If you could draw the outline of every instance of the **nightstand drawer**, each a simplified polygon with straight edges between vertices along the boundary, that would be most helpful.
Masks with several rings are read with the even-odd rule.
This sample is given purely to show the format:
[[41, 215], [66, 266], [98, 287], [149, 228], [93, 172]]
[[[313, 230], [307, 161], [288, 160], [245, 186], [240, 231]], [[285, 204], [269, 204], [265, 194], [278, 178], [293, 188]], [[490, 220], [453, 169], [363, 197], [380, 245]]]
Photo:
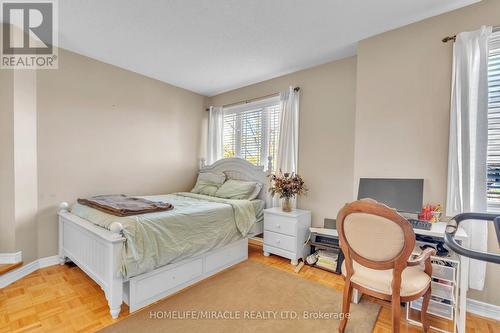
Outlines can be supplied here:
[[292, 236], [297, 236], [297, 222], [293, 219], [283, 216], [276, 215], [272, 214], [266, 214], [264, 220], [264, 229], [275, 232]]
[[281, 234], [269, 231], [264, 233], [264, 244], [289, 251], [294, 252], [296, 251], [296, 238], [294, 237]]

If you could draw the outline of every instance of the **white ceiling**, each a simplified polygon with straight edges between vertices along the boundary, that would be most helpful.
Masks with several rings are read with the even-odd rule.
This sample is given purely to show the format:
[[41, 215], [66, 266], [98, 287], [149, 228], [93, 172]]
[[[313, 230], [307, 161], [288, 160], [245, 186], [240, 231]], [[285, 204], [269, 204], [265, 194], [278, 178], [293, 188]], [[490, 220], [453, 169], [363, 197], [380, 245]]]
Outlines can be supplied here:
[[69, 50], [181, 87], [209, 96], [355, 54], [356, 42], [368, 37], [479, 1], [476, 0], [244, 0], [60, 0], [59, 5], [59, 45]]

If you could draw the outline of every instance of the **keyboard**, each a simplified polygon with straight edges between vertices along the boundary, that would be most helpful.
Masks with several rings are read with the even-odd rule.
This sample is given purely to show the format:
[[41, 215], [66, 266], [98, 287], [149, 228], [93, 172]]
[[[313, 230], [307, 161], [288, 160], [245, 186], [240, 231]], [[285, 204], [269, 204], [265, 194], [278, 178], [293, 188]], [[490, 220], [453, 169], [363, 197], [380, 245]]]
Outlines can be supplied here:
[[415, 229], [431, 230], [432, 224], [426, 221], [423, 221], [415, 219], [408, 219], [408, 221], [412, 226]]

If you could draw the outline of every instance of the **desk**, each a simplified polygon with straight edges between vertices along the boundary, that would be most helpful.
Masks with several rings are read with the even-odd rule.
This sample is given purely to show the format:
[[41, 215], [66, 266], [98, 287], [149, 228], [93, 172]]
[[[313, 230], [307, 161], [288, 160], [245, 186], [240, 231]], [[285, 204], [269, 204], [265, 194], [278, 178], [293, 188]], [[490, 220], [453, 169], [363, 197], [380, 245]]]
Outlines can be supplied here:
[[[448, 223], [444, 222], [435, 222], [437, 223], [432, 223], [432, 226], [430, 230], [417, 229], [413, 229], [415, 233], [415, 234], [419, 235], [430, 236], [440, 238], [444, 238], [446, 224]], [[462, 241], [466, 241], [468, 240], [468, 236], [464, 230], [462, 229], [464, 228], [459, 228], [456, 233], [455, 238], [458, 240]]]
[[[459, 256], [460, 260], [460, 271], [459, 292], [458, 307], [457, 328], [457, 332], [461, 333], [465, 333], [466, 319], [466, 309], [467, 293], [469, 282], [469, 258], [463, 256]], [[432, 228], [429, 230], [417, 229], [413, 229], [416, 235], [430, 236], [432, 237], [444, 239], [446, 223], [444, 222], [437, 222], [432, 224]], [[468, 248], [470, 244], [468, 236], [462, 228], [459, 228], [456, 233], [455, 238], [459, 241], [461, 241], [464, 246]], [[353, 291], [353, 302], [358, 303], [362, 295], [355, 288]]]

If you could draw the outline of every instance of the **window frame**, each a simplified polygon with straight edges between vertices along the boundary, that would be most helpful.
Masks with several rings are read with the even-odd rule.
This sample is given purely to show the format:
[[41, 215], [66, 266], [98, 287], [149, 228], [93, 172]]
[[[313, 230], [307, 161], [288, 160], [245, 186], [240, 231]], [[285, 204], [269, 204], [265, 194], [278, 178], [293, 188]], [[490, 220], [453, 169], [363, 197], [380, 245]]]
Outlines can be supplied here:
[[[489, 50], [488, 61], [492, 55], [499, 57], [500, 53], [500, 28], [494, 28], [491, 38], [489, 42]], [[488, 151], [488, 155], [486, 163], [487, 169], [487, 212], [492, 213], [500, 213], [500, 202], [491, 202], [489, 198], [490, 182], [488, 181], [489, 169], [489, 149]], [[490, 108], [489, 95], [488, 96], [488, 119], [490, 116]], [[490, 134], [488, 133], [488, 146], [490, 146]], [[489, 94], [490, 86], [488, 82], [488, 94]], [[490, 125], [488, 122], [488, 131], [490, 130]], [[500, 108], [500, 104], [499, 106], [494, 108], [496, 109]], [[488, 77], [490, 74], [488, 68]]]
[[[261, 120], [261, 125], [260, 160], [260, 164], [266, 171], [268, 164], [270, 133], [270, 114], [264, 115], [264, 112], [269, 112], [269, 108], [278, 106], [280, 108], [280, 99], [279, 95], [274, 96], [247, 103], [234, 105], [223, 108], [223, 127], [225, 126], [226, 115], [235, 115], [259, 109], [262, 109]], [[242, 145], [241, 140], [242, 139], [241, 135], [235, 135], [234, 141], [235, 153], [235, 157], [241, 158]], [[241, 122], [236, 121], [236, 133], [241, 133]], [[273, 156], [273, 160], [276, 161], [276, 156]], [[273, 168], [275, 167], [275, 163], [273, 161]], [[276, 144], [279, 145], [277, 138]], [[223, 134], [226, 129], [223, 128]], [[224, 136], [223, 141], [223, 147], [224, 145]], [[279, 124], [280, 128], [281, 124]]]

